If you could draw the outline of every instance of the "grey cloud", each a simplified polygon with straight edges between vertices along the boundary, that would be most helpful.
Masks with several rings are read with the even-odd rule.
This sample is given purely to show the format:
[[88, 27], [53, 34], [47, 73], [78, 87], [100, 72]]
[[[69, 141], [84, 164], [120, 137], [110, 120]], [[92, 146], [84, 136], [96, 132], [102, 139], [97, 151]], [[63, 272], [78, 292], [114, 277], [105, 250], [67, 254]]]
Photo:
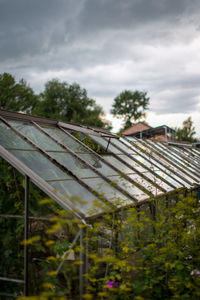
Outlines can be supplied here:
[[198, 92], [194, 91], [191, 87], [191, 89], [177, 89], [165, 90], [162, 92], [157, 94], [154, 99], [151, 105], [151, 110], [154, 111], [159, 114], [172, 113], [191, 113], [195, 111], [198, 111], [200, 103], [200, 98], [199, 100], [197, 96]]
[[[176, 62], [176, 56], [172, 62], [168, 61], [162, 64], [154, 54], [156, 47], [162, 46], [161, 51], [168, 53], [168, 48], [172, 45], [177, 45], [181, 48], [181, 44], [185, 47], [198, 37], [200, 25], [200, 0], [194, 0], [75, 0], [14, 0], [0, 0], [0, 64], [1, 72], [5, 71], [15, 74], [18, 78], [23, 77], [31, 84], [33, 79], [35, 90], [41, 89], [45, 76], [45, 72], [54, 73], [62, 71], [64, 75], [61, 79], [69, 82], [77, 81], [88, 89], [90, 95], [95, 98], [105, 107], [108, 113], [114, 97], [126, 88], [148, 90], [151, 94], [151, 109], [157, 113], [190, 111], [197, 110], [199, 103], [198, 97], [200, 93], [199, 84], [200, 75], [192, 72], [185, 73], [180, 71], [176, 74], [176, 68], [180, 70], [180, 64], [184, 62], [184, 56], [180, 62]], [[109, 75], [109, 66], [114, 69], [117, 64], [122, 63], [130, 62], [129, 74], [124, 74], [124, 78], [119, 74]], [[106, 72], [87, 73], [86, 70], [99, 65]], [[33, 72], [38, 75], [36, 77], [44, 76], [41, 80], [34, 80]], [[176, 52], [177, 57], [182, 55]], [[173, 72], [168, 71], [171, 67]]]
[[0, 59], [18, 58], [28, 54], [29, 56], [47, 53], [60, 44], [65, 43], [65, 37], [66, 33], [65, 22], [72, 17], [70, 15], [76, 15], [76, 11], [77, 9], [74, 1], [68, 0], [69, 1], [61, 0], [57, 1], [51, 0], [36, 0], [32, 1], [22, 0], [14, 1], [6, 0], [0, 2], [0, 35], [1, 39], [0, 54]]
[[80, 23], [82, 28], [93, 30], [102, 30], [106, 28], [115, 29], [124, 29], [128, 30], [131, 29], [133, 30], [139, 26], [143, 26], [150, 23], [167, 22], [169, 27], [174, 26], [179, 20], [183, 18], [187, 18], [189, 14], [196, 12], [200, 10], [200, 5], [199, 1], [195, 0], [189, 2], [186, 0], [159, 0], [161, 1], [153, 0], [126, 0], [122, 1], [118, 0], [102, 1], [87, 0], [82, 14]]
[[[79, 55], [81, 54], [88, 61], [87, 56], [93, 55], [92, 49], [85, 48], [88, 53], [84, 53], [84, 42], [86, 39], [88, 45], [93, 43], [104, 42], [99, 52], [95, 50], [95, 57], [100, 57], [106, 58], [105, 50], [106, 48], [109, 55], [109, 39], [115, 44], [115, 39], [118, 40], [134, 41], [143, 40], [143, 42], [165, 36], [165, 40], [171, 27], [175, 26], [179, 19], [184, 16], [187, 17], [188, 10], [193, 13], [195, 6], [195, 14], [199, 9], [199, 1], [193, 1], [179, 0], [174, 1], [164, 0], [128, 0], [122, 1], [116, 0], [104, 1], [106, 0], [69, 1], [61, 0], [57, 1], [51, 0], [36, 0], [32, 1], [22, 0], [15, 1], [7, 0], [0, 1], [0, 28], [1, 44], [0, 48], [1, 60], [10, 59], [23, 58], [23, 56], [51, 55], [52, 51], [56, 52], [59, 46], [65, 48], [69, 47], [68, 55], [72, 55], [73, 46], [80, 44]], [[169, 28], [166, 30], [166, 23]]]

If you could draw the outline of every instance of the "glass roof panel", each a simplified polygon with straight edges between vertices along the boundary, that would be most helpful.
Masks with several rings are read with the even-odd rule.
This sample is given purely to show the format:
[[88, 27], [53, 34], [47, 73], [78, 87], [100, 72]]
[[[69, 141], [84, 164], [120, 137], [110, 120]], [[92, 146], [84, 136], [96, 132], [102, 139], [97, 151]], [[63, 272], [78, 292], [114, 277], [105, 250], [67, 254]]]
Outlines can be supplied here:
[[[118, 193], [115, 188], [112, 187], [106, 180], [102, 178], [92, 170], [85, 164], [68, 153], [57, 153], [52, 152], [51, 155], [70, 170], [83, 181], [85, 182], [86, 181], [84, 180], [89, 178], [88, 185], [93, 189], [96, 191], [99, 191], [99, 187], [98, 185], [94, 186], [92, 183], [94, 178], [100, 183], [101, 193], [102, 194], [107, 193], [105, 194], [109, 197], [110, 194], [113, 194], [113, 190], [115, 190], [115, 193]], [[106, 191], [105, 192], [104, 187], [106, 187]], [[118, 185], [122, 186], [121, 185], [120, 182]]]
[[[128, 176], [136, 182], [141, 185], [145, 188], [155, 196], [162, 194], [164, 193], [155, 186], [142, 177], [137, 174], [129, 174]], [[156, 178], [152, 176], [152, 180]], [[147, 177], [149, 177], [148, 174]]]
[[88, 179], [83, 179], [84, 182], [90, 186], [96, 191], [115, 205], [119, 207], [122, 206], [135, 203], [132, 200], [117, 190], [108, 183], [103, 180], [104, 179], [98, 178], [90, 178]]
[[[159, 190], [149, 182], [137, 173], [128, 167], [116, 158], [111, 155], [105, 155], [104, 158], [117, 167], [120, 171], [124, 173], [129, 177], [142, 186], [155, 195], [162, 193], [160, 190]], [[146, 172], [144, 168], [142, 173], [140, 167], [140, 172], [141, 174]], [[148, 174], [150, 173], [148, 172], [147, 172]], [[153, 178], [153, 176], [150, 177]]]
[[[157, 174], [161, 176], [162, 178], [166, 180], [170, 183], [177, 188], [181, 188], [183, 186], [180, 184], [172, 178], [166, 174], [159, 170], [157, 170], [156, 173]], [[170, 190], [172, 190], [174, 189], [170, 187]]]
[[158, 169], [158, 167], [157, 167], [148, 159], [146, 159], [137, 154], [133, 154], [135, 155], [129, 155], [140, 162], [138, 163], [141, 163], [145, 166], [152, 170]]
[[[135, 152], [134, 150], [130, 149], [123, 144], [119, 139], [112, 138], [111, 141], [112, 143], [127, 153], [132, 154], [136, 153]], [[107, 140], [109, 139], [107, 138], [106, 138]]]
[[90, 136], [95, 142], [101, 146], [106, 150], [107, 148], [107, 151], [115, 153], [123, 153], [115, 147], [113, 146], [109, 143], [109, 139], [108, 141], [103, 138], [99, 136], [90, 135]]
[[[137, 168], [140, 167], [138, 163], [133, 161], [132, 160], [132, 159], [121, 151], [116, 148], [113, 146], [109, 144], [108, 150], [116, 154], [123, 154], [119, 156], [124, 160], [124, 161], [130, 163], [128, 164], [133, 165], [134, 162]], [[155, 167], [150, 162], [143, 158], [138, 154], [133, 151], [130, 151], [135, 154], [132, 154], [132, 155], [126, 151], [128, 155], [130, 155], [134, 159], [138, 160], [138, 161], [146, 166], [151, 169], [154, 170]], [[91, 136], [96, 142], [103, 146], [104, 150], [107, 147], [108, 143], [103, 139], [101, 137]], [[122, 143], [117, 140], [115, 143], [116, 145], [120, 146]], [[112, 138], [111, 141], [116, 140], [116, 139]]]
[[183, 150], [185, 149], [181, 149], [177, 147], [170, 146], [170, 149], [172, 149], [176, 152], [174, 153], [177, 158], [177, 156], [179, 157], [180, 155], [181, 160], [185, 162], [188, 162], [190, 164], [191, 168], [198, 172], [199, 169], [198, 162], [196, 166], [196, 162], [195, 159], [192, 154], [187, 153], [187, 152]]
[[61, 146], [56, 143], [51, 139], [39, 130], [33, 125], [29, 123], [26, 123], [18, 121], [10, 121], [9, 123], [12, 125], [21, 132], [34, 143], [44, 150], [51, 150], [62, 151], [63, 149]]
[[[158, 164], [161, 170], [163, 170], [170, 176], [168, 177], [172, 177], [176, 180], [183, 184], [184, 186], [189, 187], [189, 184], [184, 181], [183, 179], [176, 175], [176, 174], [180, 175], [184, 177], [188, 177], [179, 170], [178, 169], [167, 162], [161, 153], [157, 154], [152, 150], [151, 151], [150, 146], [148, 147], [147, 148], [143, 142], [143, 144], [139, 142], [138, 141], [138, 146], [141, 147], [143, 151], [144, 151], [153, 157], [154, 157], [164, 165]], [[188, 179], [190, 179], [189, 177]]]
[[[112, 180], [112, 182], [117, 184], [118, 185], [126, 191], [132, 195], [138, 200], [142, 200], [146, 198], [149, 198], [149, 196], [148, 194], [144, 192], [132, 183], [128, 181], [120, 176], [113, 176], [108, 178], [111, 180]], [[130, 174], [130, 178], [134, 179], [137, 175], [133, 174], [132, 178]], [[137, 183], [141, 183], [139, 184], [143, 185], [142, 180], [142, 178], [140, 178], [140, 182]], [[149, 189], [148, 189], [149, 191], [151, 190]]]
[[[183, 153], [178, 154], [177, 152], [176, 154], [177, 150], [174, 151], [171, 151], [170, 154], [171, 155], [176, 159], [179, 160], [182, 165], [186, 167], [190, 170], [194, 172], [198, 172], [198, 169], [197, 171], [196, 166], [191, 163]], [[170, 149], [166, 147], [165, 146], [166, 151], [170, 151]]]
[[[123, 155], [119, 155], [116, 157], [115, 157], [111, 154], [107, 155], [103, 155], [104, 160], [108, 161], [109, 162], [113, 165], [117, 167], [120, 171], [126, 174], [129, 173], [135, 173], [135, 171], [134, 171], [127, 166], [118, 159], [117, 157], [123, 157]], [[134, 168], [138, 168], [138, 164], [133, 161], [133, 164], [135, 164]], [[141, 170], [142, 172], [142, 170], [146, 171], [141, 167], [139, 165], [139, 171]]]
[[[166, 166], [169, 171], [169, 175], [170, 175], [170, 171], [174, 178], [176, 178], [186, 186], [189, 186], [184, 180], [179, 177], [179, 175], [186, 179], [187, 180], [191, 181], [191, 177], [188, 176], [184, 173], [181, 170], [177, 169], [178, 168], [165, 159], [171, 160], [170, 158], [166, 157], [165, 158], [165, 153], [160, 152], [159, 148], [158, 150], [157, 148], [156, 151], [159, 152], [155, 154], [154, 151], [149, 150], [152, 155], [153, 156], [155, 157]], [[151, 145], [149, 145], [147, 146], [151, 148]], [[176, 165], [176, 162], [173, 163]], [[176, 175], [173, 174], [175, 173]]]
[[74, 180], [71, 180], [67, 181], [59, 181], [49, 182], [49, 183], [55, 190], [59, 192], [71, 202], [76, 207], [82, 212], [88, 216], [93, 215], [99, 213], [108, 209], [108, 207], [104, 202], [99, 200], [97, 197], [87, 190], [76, 181]]
[[129, 141], [128, 143], [125, 139], [122, 139], [128, 146], [135, 150], [137, 154], [143, 156], [146, 160], [144, 160], [144, 164], [147, 159], [151, 164], [152, 164], [156, 167], [162, 170], [166, 171], [166, 167], [165, 167], [161, 164], [159, 163], [160, 159], [158, 159], [158, 161], [153, 158], [155, 157], [152, 152], [148, 151], [150, 150], [146, 148], [141, 144], [140, 145], [138, 141], [138, 145], [141, 149], [142, 147], [142, 150], [140, 150], [132, 145]]
[[[172, 155], [170, 153], [169, 148], [168, 151], [165, 149], [161, 148], [159, 144], [157, 143], [154, 144], [154, 145], [158, 150], [167, 154], [168, 158], [168, 159], [172, 159], [174, 164], [179, 165], [183, 170], [186, 169], [186, 172], [192, 176], [193, 178], [197, 178], [197, 182], [199, 182], [199, 178], [192, 173], [192, 175], [188, 167], [188, 165], [186, 162], [185, 164], [181, 162], [179, 158], [176, 158]], [[190, 181], [194, 181], [191, 177]], [[151, 143], [152, 145], [152, 142]]]
[[[143, 167], [141, 172], [141, 166], [138, 165], [139, 168], [140, 166], [140, 172], [142, 173], [154, 182], [160, 181], [159, 180], [156, 176], [157, 171], [159, 171], [159, 170], [150, 165], [151, 169], [155, 174], [156, 175], [154, 175], [145, 169]], [[128, 163], [129, 165], [134, 167], [134, 161], [130, 159], [127, 159], [129, 158], [125, 156], [127, 155], [119, 155], [119, 157], [123, 159], [125, 163]], [[167, 185], [167, 184], [163, 182], [162, 187], [167, 190], [171, 190], [171, 187]], [[165, 173], [164, 176], [166, 176]]]
[[45, 130], [57, 139], [68, 147], [75, 152], [79, 154], [79, 157], [83, 158], [86, 161], [98, 170], [102, 172], [105, 176], [118, 174], [115, 171], [103, 162], [94, 154], [93, 154], [87, 149], [83, 147], [76, 141], [63, 132], [58, 128], [43, 127]]
[[3, 147], [7, 148], [11, 148], [30, 149], [35, 149], [30, 145], [24, 140], [20, 137], [12, 130], [6, 125], [1, 121], [0, 122], [0, 143]]
[[28, 167], [38, 175], [41, 177], [46, 180], [57, 179], [61, 179], [72, 178], [68, 174], [64, 172], [58, 167], [54, 164], [42, 154], [38, 151], [30, 151], [12, 150], [8, 150], [21, 161]]
[[49, 154], [63, 165], [73, 172], [73, 173], [79, 177], [94, 177], [99, 176], [99, 175], [95, 173], [92, 169], [71, 154], [69, 153], [51, 152]]
[[96, 156], [93, 154], [88, 154], [90, 153], [84, 154], [80, 153], [79, 156], [85, 160], [98, 170], [103, 174], [106, 176], [111, 175], [117, 175], [118, 173], [102, 161]]
[[58, 128], [54, 127], [50, 127], [42, 126], [45, 131], [46, 131], [52, 136], [60, 142], [62, 143], [75, 152], [81, 152], [85, 153], [89, 152], [86, 148], [82, 147], [79, 143], [74, 140], [69, 136], [63, 132], [63, 131]]

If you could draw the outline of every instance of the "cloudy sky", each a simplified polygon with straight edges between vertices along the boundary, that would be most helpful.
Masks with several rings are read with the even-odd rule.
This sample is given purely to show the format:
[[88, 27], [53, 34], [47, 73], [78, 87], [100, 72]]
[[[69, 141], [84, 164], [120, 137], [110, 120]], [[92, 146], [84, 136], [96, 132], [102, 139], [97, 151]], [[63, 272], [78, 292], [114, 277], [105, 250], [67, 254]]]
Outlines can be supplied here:
[[[24, 78], [36, 92], [42, 91], [47, 80], [54, 78], [66, 81], [69, 83], [76, 82], [87, 89], [89, 96], [94, 98], [104, 109], [110, 119], [109, 111], [115, 97], [122, 91], [126, 89], [147, 91], [150, 98], [150, 106], [147, 116], [147, 121], [153, 126], [165, 124], [169, 126], [181, 126], [184, 119], [191, 115], [196, 128], [197, 136], [200, 136], [200, 0], [194, 0], [56, 0], [0, 0], [0, 73], [8, 72], [14, 75], [17, 79]], [[114, 120], [115, 131], [120, 127], [120, 120]]]

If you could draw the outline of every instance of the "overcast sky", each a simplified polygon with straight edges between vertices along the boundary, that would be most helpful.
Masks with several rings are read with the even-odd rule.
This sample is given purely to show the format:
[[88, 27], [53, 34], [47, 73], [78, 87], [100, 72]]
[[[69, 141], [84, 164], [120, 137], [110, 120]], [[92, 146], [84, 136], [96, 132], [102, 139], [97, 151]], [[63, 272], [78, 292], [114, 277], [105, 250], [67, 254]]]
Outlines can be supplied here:
[[[196, 127], [197, 134], [200, 138], [200, 0], [194, 0], [56, 0], [0, 0], [0, 73], [8, 72], [14, 75], [17, 79], [24, 78], [37, 93], [43, 90], [45, 81], [56, 77], [69, 83], [76, 82], [87, 89], [89, 96], [94, 98], [103, 108], [108, 115], [114, 98], [124, 89], [139, 90], [147, 91], [150, 98], [150, 108], [146, 119], [153, 126], [165, 124], [169, 126], [181, 126], [183, 120], [191, 115]], [[116, 130], [120, 125], [119, 120], [113, 123]]]

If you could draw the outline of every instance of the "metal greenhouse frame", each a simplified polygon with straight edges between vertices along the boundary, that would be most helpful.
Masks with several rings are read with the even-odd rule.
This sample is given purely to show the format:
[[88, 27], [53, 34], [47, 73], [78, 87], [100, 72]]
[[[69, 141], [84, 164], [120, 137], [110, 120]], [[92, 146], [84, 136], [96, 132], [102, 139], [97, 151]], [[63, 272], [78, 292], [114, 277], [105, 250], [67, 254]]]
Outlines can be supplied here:
[[[200, 183], [199, 173], [200, 159], [200, 151], [197, 145], [172, 143], [164, 143], [147, 140], [142, 140], [131, 137], [120, 137], [90, 127], [71, 124], [23, 114], [0, 110], [0, 156], [25, 176], [25, 188], [24, 241], [29, 238], [28, 226], [29, 222], [29, 185], [30, 181], [46, 194], [57, 202], [64, 210], [68, 211], [83, 224], [89, 226], [93, 220], [104, 214], [104, 206], [111, 210], [118, 211], [125, 208], [141, 205], [156, 197], [167, 197], [179, 191], [186, 191], [198, 188]], [[28, 262], [28, 245], [24, 244], [24, 280], [14, 278], [0, 277], [0, 281], [10, 281], [24, 284], [24, 296], [29, 295], [28, 286], [29, 277]], [[83, 246], [83, 235], [87, 233], [87, 229], [80, 228], [69, 248], [73, 248], [79, 239], [81, 250]], [[104, 150], [99, 154], [83, 143], [86, 136]], [[82, 297], [84, 287], [83, 281], [84, 265], [79, 266], [79, 282], [80, 300]], [[90, 201], [86, 204], [78, 205], [71, 200], [72, 195], [80, 196]], [[79, 132], [81, 139], [76, 138], [73, 132]], [[84, 261], [83, 251], [80, 251], [80, 260]], [[101, 207], [92, 207], [96, 202], [101, 203]], [[63, 260], [57, 268], [58, 273], [64, 262]], [[88, 269], [87, 255], [84, 268]], [[18, 217], [0, 214], [0, 217]]]

